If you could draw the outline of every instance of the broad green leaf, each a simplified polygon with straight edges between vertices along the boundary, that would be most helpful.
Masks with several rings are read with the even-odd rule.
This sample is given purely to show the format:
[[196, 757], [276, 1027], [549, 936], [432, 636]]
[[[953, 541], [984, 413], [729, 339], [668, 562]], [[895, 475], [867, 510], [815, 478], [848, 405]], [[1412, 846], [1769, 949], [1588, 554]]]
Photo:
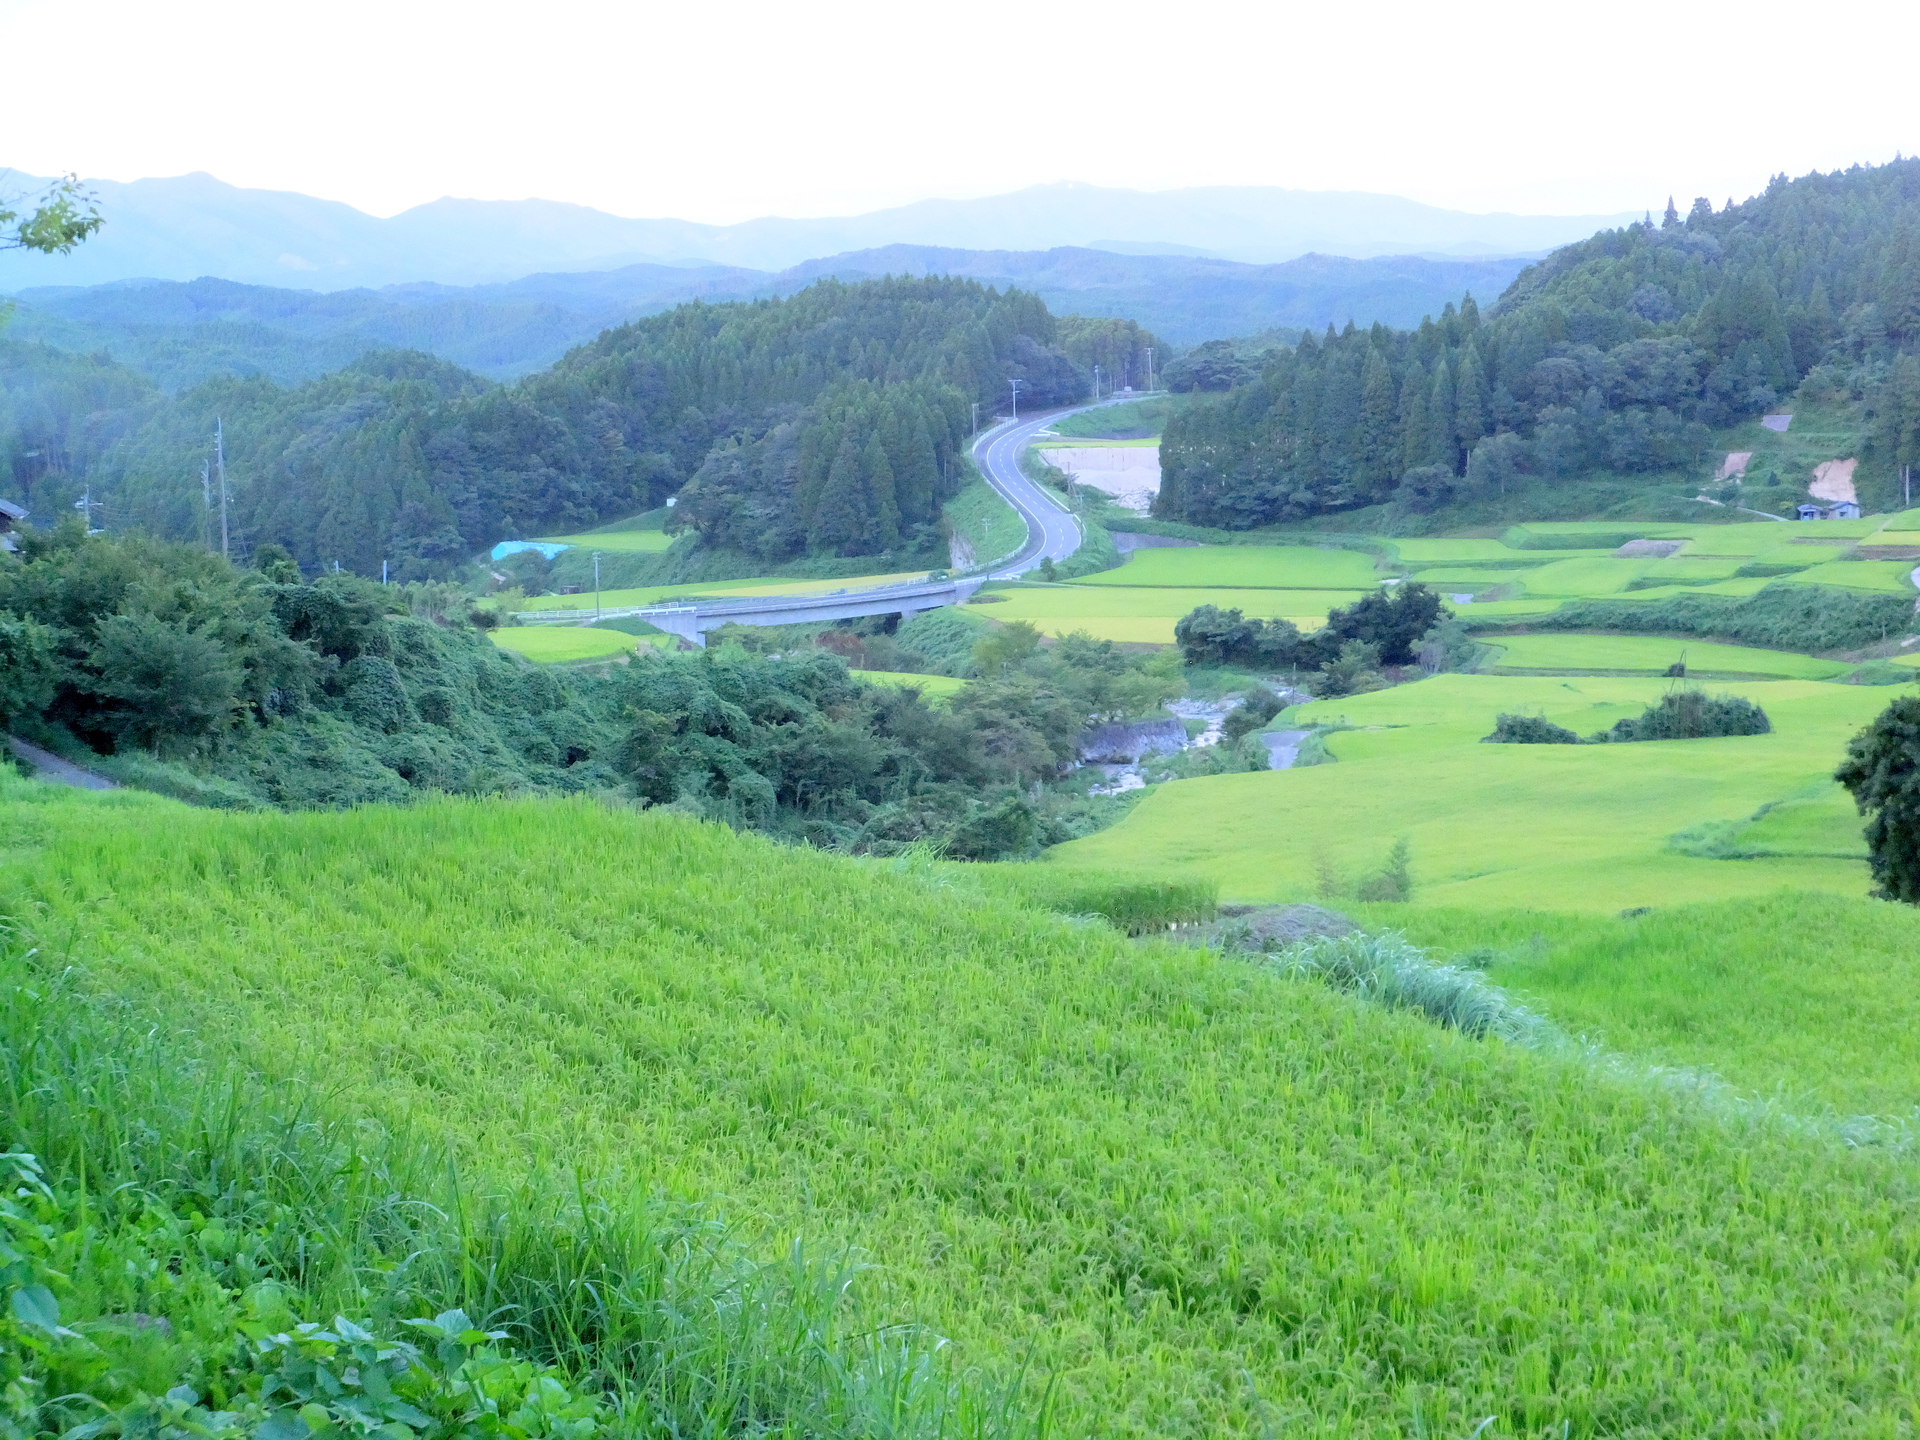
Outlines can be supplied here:
[[44, 1285], [34, 1284], [15, 1289], [12, 1296], [12, 1309], [15, 1316], [21, 1323], [43, 1330], [51, 1334], [57, 1333], [60, 1327], [58, 1301]]

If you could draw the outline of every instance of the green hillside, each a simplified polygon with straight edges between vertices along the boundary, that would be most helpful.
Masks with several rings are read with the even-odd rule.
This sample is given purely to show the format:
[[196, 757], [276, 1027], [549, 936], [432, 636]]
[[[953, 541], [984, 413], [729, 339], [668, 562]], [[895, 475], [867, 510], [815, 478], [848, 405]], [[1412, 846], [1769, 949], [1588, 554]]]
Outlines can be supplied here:
[[[1776, 179], [1761, 195], [1718, 211], [1699, 198], [1688, 214], [1600, 233], [1529, 266], [1484, 314], [1471, 295], [1415, 328], [1333, 331], [1273, 351], [1262, 371], [1224, 396], [1194, 404], [1168, 421], [1157, 517], [1236, 530], [1351, 512], [1364, 528], [1404, 534], [1523, 515], [1614, 514], [1644, 520], [1690, 517], [1704, 485], [1724, 503], [1784, 507], [1805, 498], [1816, 462], [1860, 458], [1854, 481], [1867, 508], [1889, 508], [1900, 494], [1896, 476], [1920, 448], [1920, 287], [1916, 289], [1912, 208], [1920, 190], [1920, 160]], [[1740, 485], [1715, 486], [1729, 452], [1753, 453]], [[1755, 422], [1769, 410], [1795, 414], [1799, 438], [1764, 430]]]
[[[0, 886], [12, 914], [58, 942], [27, 965], [74, 968], [71, 983], [268, 1080], [297, 1078], [332, 1115], [369, 1117], [422, 1134], [478, 1185], [588, 1187], [611, 1221], [665, 1197], [716, 1202], [758, 1253], [858, 1244], [882, 1267], [866, 1281], [885, 1315], [925, 1322], [950, 1341], [943, 1364], [983, 1367], [982, 1387], [1025, 1367], [1050, 1387], [1054, 1434], [1263, 1434], [1283, 1415], [1303, 1434], [1467, 1433], [1485, 1417], [1512, 1434], [1898, 1433], [1909, 1412], [1915, 1189], [1907, 1163], [1716, 1108], [1625, 1068], [1465, 1038], [1214, 952], [1127, 941], [1103, 926], [1031, 910], [991, 883], [777, 847], [674, 816], [553, 802], [458, 802], [334, 814], [223, 816], [146, 798], [60, 795], [0, 780], [9, 832]], [[158, 1291], [137, 1298], [165, 1315], [181, 1304]]]

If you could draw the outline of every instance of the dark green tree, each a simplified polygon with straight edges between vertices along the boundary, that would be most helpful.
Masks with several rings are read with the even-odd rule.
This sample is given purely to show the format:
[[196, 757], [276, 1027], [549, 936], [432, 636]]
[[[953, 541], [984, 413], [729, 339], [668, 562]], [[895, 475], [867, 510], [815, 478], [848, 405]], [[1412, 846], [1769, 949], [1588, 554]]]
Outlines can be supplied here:
[[1870, 816], [1865, 832], [1872, 873], [1880, 898], [1920, 905], [1920, 697], [1906, 696], [1896, 700], [1849, 744], [1847, 757], [1837, 770], [1834, 778], [1850, 792], [1860, 813]]

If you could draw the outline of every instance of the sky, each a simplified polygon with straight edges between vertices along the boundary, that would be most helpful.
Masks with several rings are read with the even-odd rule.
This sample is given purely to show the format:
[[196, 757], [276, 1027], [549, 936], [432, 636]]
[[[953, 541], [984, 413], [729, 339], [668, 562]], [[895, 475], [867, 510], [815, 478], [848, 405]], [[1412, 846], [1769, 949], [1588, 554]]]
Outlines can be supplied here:
[[440, 197], [567, 200], [623, 215], [728, 223], [760, 215], [847, 215], [930, 197], [971, 198], [1061, 179], [1148, 190], [1231, 184], [1388, 193], [1470, 211], [1592, 215], [1754, 194], [1770, 175], [1882, 162], [1920, 149], [1920, 112], [1906, 68], [1920, 38], [1920, 5], [1842, 1], [1821, 8], [1809, 32], [1806, 6], [1610, 0], [1606, 5], [1215, 0], [1210, 6], [1062, 3], [956, 7], [844, 0], [682, 0], [660, 3], [331, 0], [325, 7], [207, 0], [0, 0], [0, 52], [10, 59], [0, 167], [119, 180], [207, 171], [234, 185], [305, 192], [385, 216]]

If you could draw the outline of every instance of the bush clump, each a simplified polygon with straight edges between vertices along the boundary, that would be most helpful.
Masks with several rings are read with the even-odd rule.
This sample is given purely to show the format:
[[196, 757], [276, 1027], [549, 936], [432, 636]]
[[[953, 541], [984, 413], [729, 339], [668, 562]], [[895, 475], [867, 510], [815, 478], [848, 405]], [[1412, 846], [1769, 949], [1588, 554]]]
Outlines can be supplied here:
[[1495, 732], [1483, 738], [1481, 743], [1523, 744], [1556, 744], [1571, 745], [1580, 743], [1580, 737], [1573, 731], [1549, 722], [1542, 717], [1519, 714], [1503, 713], [1498, 716]]
[[1709, 695], [1697, 690], [1675, 690], [1644, 711], [1640, 717], [1623, 718], [1609, 730], [1595, 733], [1584, 741], [1572, 731], [1535, 716], [1501, 713], [1493, 733], [1483, 738], [1481, 743], [1540, 744], [1590, 744], [1740, 736], [1771, 733], [1771, 724], [1763, 709], [1744, 698], [1731, 695]]
[[1222, 733], [1228, 743], [1237, 743], [1244, 737], [1271, 722], [1286, 707], [1285, 702], [1272, 692], [1264, 689], [1256, 689], [1248, 694], [1223, 720]]
[[1760, 707], [1741, 697], [1730, 695], [1712, 696], [1696, 690], [1678, 690], [1663, 697], [1639, 717], [1619, 720], [1611, 729], [1591, 737], [1594, 743], [1686, 739], [1765, 734], [1772, 730], [1769, 719]]
[[1339, 661], [1350, 642], [1372, 646], [1378, 663], [1399, 667], [1414, 663], [1419, 646], [1444, 615], [1439, 595], [1425, 584], [1407, 583], [1369, 593], [1351, 604], [1331, 611], [1323, 628], [1306, 637], [1288, 619], [1248, 619], [1241, 610], [1202, 605], [1176, 623], [1175, 636], [1184, 662], [1189, 665], [1237, 665], [1259, 670], [1292, 669], [1318, 670]]

